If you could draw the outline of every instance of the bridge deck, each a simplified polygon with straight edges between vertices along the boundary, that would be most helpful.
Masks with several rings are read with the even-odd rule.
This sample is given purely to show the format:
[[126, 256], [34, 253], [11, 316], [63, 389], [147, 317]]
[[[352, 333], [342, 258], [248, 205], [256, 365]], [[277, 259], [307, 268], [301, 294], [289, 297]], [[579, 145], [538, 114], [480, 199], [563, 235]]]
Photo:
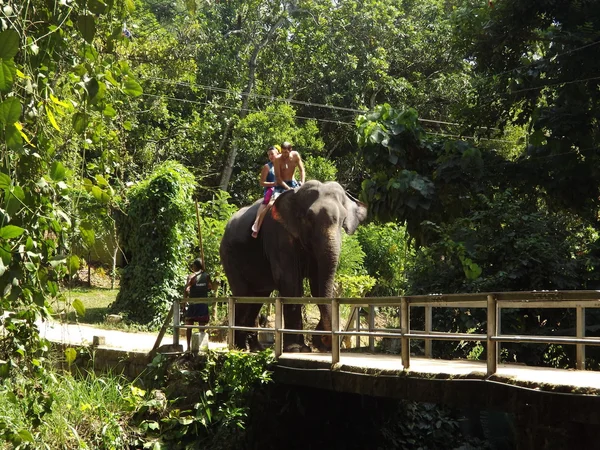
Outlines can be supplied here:
[[[333, 369], [349, 372], [374, 375], [381, 374], [390, 375], [403, 373], [416, 376], [442, 378], [465, 378], [486, 379], [486, 365], [484, 361], [430, 359], [421, 357], [411, 357], [409, 370], [405, 372], [399, 355], [393, 355], [358, 353], [342, 353], [340, 363]], [[499, 364], [497, 373], [491, 378], [512, 384], [532, 387], [532, 385], [551, 390], [559, 389], [564, 392], [570, 390], [596, 394], [600, 393], [600, 372], [533, 367], [515, 364]], [[303, 369], [331, 369], [331, 354], [323, 353], [284, 353], [279, 359], [279, 365]]]

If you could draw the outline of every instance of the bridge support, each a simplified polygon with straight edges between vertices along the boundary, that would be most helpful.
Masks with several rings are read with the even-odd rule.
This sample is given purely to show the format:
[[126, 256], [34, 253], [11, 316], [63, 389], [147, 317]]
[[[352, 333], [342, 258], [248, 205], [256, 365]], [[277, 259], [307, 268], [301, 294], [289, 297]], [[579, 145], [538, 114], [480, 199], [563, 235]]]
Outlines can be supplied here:
[[496, 299], [494, 295], [488, 295], [487, 298], [487, 362], [487, 375], [490, 376], [496, 373], [498, 361], [498, 343], [493, 339], [498, 333], [498, 311]]
[[401, 352], [402, 364], [405, 371], [410, 367], [410, 341], [408, 337], [405, 336], [410, 332], [409, 322], [409, 313], [410, 315], [409, 306], [409, 300], [405, 297], [401, 297], [401, 309], [400, 313], [401, 331]]

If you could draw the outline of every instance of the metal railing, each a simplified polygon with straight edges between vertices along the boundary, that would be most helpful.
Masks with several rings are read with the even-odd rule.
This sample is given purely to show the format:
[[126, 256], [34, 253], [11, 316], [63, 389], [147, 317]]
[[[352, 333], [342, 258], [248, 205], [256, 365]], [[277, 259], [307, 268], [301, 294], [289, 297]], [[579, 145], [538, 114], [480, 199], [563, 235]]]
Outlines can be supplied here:
[[[585, 312], [587, 308], [600, 308], [600, 291], [532, 291], [524, 292], [425, 295], [417, 296], [348, 298], [260, 298], [242, 297], [186, 299], [189, 303], [228, 303], [228, 325], [180, 325], [179, 301], [173, 305], [174, 346], [179, 344], [179, 329], [226, 330], [229, 349], [233, 348], [235, 331], [271, 332], [275, 334], [275, 357], [283, 354], [283, 334], [332, 335], [332, 365], [340, 362], [341, 337], [349, 336], [365, 337], [369, 339], [370, 349], [374, 348], [375, 337], [401, 339], [401, 363], [406, 370], [410, 367], [410, 340], [421, 340], [425, 342], [425, 357], [432, 357], [432, 341], [436, 340], [485, 342], [487, 350], [487, 375], [495, 374], [498, 366], [499, 342], [576, 345], [576, 369], [585, 370], [585, 345], [600, 345], [600, 338], [585, 337]], [[502, 310], [521, 308], [576, 308], [576, 336], [513, 335], [500, 333]], [[432, 308], [487, 308], [487, 334], [476, 334], [433, 331]], [[332, 331], [287, 329], [283, 325], [283, 306], [287, 304], [330, 304], [332, 308]], [[275, 328], [246, 327], [235, 326], [235, 305], [242, 303], [275, 304]], [[340, 331], [340, 308], [341, 304], [369, 308], [369, 327], [363, 331], [360, 327], [360, 318], [358, 313], [355, 331]], [[398, 307], [400, 311], [400, 331], [374, 328], [375, 306], [384, 307]], [[425, 309], [424, 330], [411, 330], [410, 310], [416, 307], [421, 307]]]

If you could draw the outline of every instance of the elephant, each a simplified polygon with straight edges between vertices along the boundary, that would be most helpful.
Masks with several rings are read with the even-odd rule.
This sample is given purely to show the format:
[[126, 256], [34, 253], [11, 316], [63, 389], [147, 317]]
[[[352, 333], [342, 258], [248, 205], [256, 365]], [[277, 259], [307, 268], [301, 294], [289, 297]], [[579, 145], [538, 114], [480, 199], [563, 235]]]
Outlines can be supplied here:
[[[251, 228], [261, 201], [242, 208], [233, 215], [226, 225], [220, 248], [220, 257], [233, 297], [267, 297], [276, 289], [281, 297], [301, 297], [303, 293], [303, 280], [308, 277], [312, 297], [329, 297], [333, 296], [334, 278], [338, 264], [341, 248], [341, 228], [351, 235], [367, 217], [367, 206], [348, 195], [339, 183], [331, 181], [323, 183], [312, 179], [299, 187], [282, 193], [267, 213], [257, 238], [251, 237]], [[235, 312], [235, 325], [253, 327], [262, 304], [237, 304]], [[284, 326], [289, 329], [302, 329], [301, 305], [284, 305]], [[236, 331], [235, 346], [241, 349], [261, 349], [255, 334]], [[302, 335], [285, 334], [283, 347], [288, 351], [311, 351], [305, 343]], [[331, 330], [331, 305], [318, 305], [320, 311], [319, 330]], [[321, 351], [331, 350], [331, 336], [313, 336], [313, 346]]]

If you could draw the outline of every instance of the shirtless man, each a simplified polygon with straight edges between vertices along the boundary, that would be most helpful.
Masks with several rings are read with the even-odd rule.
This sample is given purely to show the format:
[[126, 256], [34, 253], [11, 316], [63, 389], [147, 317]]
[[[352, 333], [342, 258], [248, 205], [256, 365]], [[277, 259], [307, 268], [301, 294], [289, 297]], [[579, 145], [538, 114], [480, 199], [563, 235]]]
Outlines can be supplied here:
[[[276, 183], [274, 197], [286, 191], [299, 186], [305, 182], [305, 169], [301, 158], [298, 152], [292, 150], [292, 145], [288, 142], [284, 142], [281, 147], [281, 155], [274, 163]], [[300, 184], [295, 180], [294, 176], [296, 168], [298, 168], [300, 173]]]

